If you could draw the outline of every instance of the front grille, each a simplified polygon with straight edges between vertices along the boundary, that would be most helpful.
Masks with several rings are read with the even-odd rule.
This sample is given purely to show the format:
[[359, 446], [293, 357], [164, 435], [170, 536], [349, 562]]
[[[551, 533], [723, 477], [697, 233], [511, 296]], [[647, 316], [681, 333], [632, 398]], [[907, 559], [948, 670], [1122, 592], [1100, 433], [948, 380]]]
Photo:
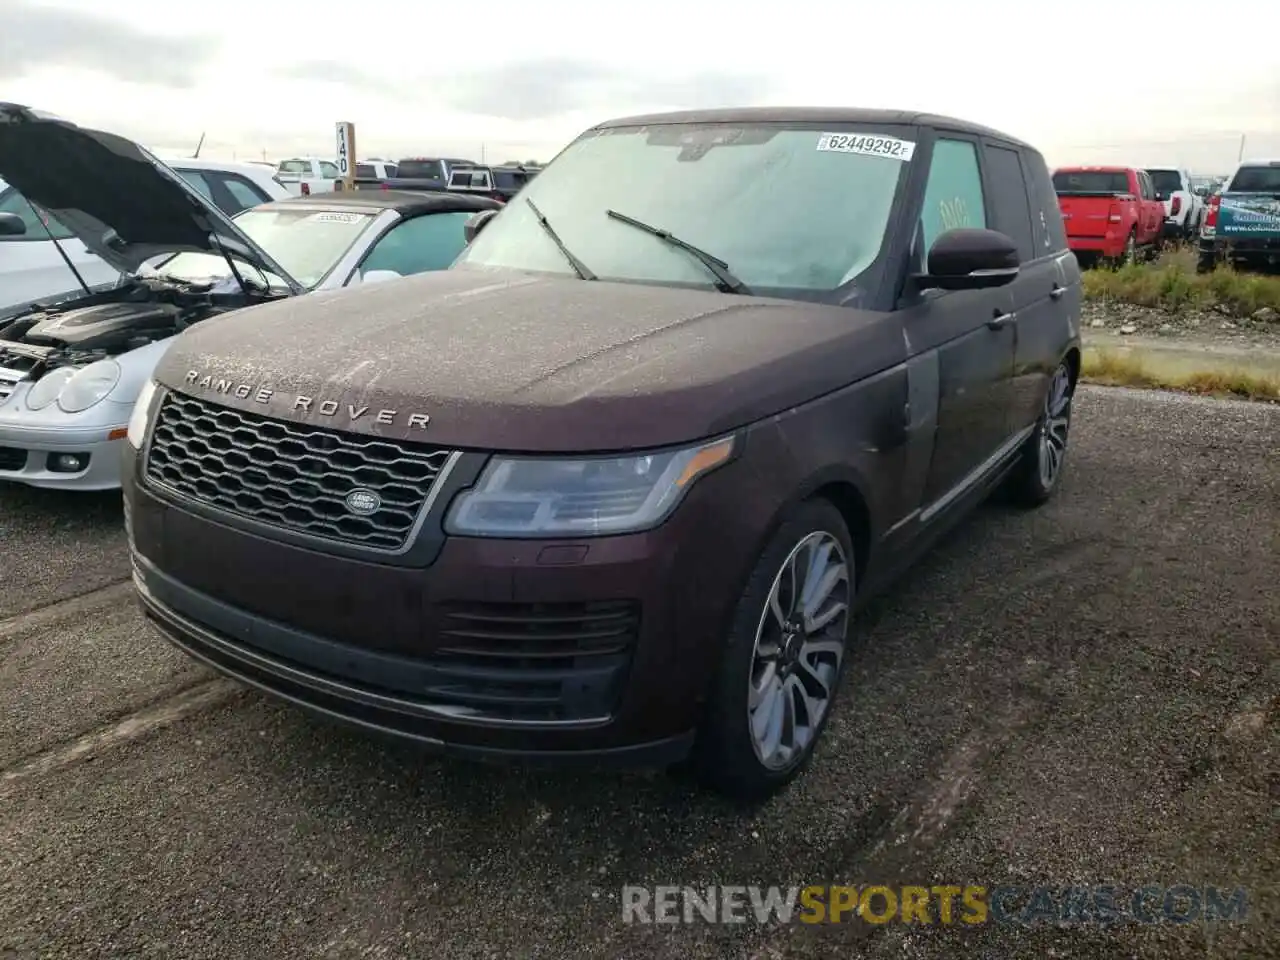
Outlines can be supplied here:
[[3, 405], [14, 392], [18, 384], [25, 378], [26, 374], [22, 371], [5, 368], [0, 368], [0, 405]]
[[[149, 481], [195, 501], [241, 517], [304, 534], [385, 551], [404, 547], [434, 484], [451, 455], [450, 450], [364, 436], [273, 419], [228, 408], [176, 392], [169, 392], [161, 404], [149, 450], [146, 472]], [[347, 506], [347, 497], [355, 490], [370, 491], [381, 501], [372, 514], [360, 516]]]
[[0, 470], [7, 471], [17, 471], [25, 468], [28, 455], [26, 450], [4, 447], [0, 447]]
[[445, 677], [430, 691], [434, 698], [513, 719], [530, 720], [573, 720], [608, 716], [614, 710], [639, 633], [640, 613], [638, 605], [629, 600], [585, 603], [485, 603], [448, 606], [445, 610], [438, 643], [429, 661], [440, 668]]

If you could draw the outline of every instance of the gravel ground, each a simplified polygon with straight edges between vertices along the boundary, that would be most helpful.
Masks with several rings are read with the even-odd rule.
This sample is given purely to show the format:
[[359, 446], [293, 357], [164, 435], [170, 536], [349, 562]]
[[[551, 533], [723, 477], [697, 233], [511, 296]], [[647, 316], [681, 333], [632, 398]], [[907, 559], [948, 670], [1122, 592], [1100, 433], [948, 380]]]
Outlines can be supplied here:
[[[335, 728], [227, 683], [188, 663], [145, 629], [122, 582], [127, 566], [114, 498], [79, 500], [2, 490], [0, 500], [0, 956], [172, 958], [681, 957], [920, 957], [1199, 958], [1280, 956], [1280, 661], [1276, 658], [1280, 408], [1084, 387], [1064, 486], [1055, 502], [1032, 514], [986, 506], [861, 619], [858, 652], [818, 760], [791, 790], [755, 811], [735, 810], [665, 775], [528, 772], [444, 762]], [[1107, 881], [1123, 886], [1184, 883], [1248, 888], [1250, 913], [1244, 924], [1054, 928], [758, 925], [627, 926], [619, 921], [622, 884], [868, 883], [1064, 885]]]
[[1089, 300], [1085, 302], [1081, 320], [1085, 338], [1097, 333], [1139, 338], [1158, 338], [1186, 342], [1190, 345], [1201, 345], [1231, 348], [1241, 350], [1263, 350], [1280, 353], [1280, 315], [1265, 308], [1252, 317], [1231, 317], [1216, 309], [1187, 309], [1171, 312], [1161, 309], [1114, 301]]

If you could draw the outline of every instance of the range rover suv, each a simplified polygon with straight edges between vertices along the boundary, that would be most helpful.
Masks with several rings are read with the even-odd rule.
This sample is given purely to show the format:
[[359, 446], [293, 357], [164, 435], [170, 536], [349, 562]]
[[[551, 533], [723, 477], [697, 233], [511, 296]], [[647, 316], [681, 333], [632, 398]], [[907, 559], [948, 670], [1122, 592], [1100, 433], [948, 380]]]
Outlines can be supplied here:
[[134, 577], [146, 614], [172, 643], [230, 676], [320, 713], [470, 757], [689, 765], [710, 785], [736, 797], [763, 797], [790, 781], [809, 759], [833, 708], [857, 606], [997, 486], [1027, 505], [1044, 503], [1061, 483], [1079, 358], [1080, 281], [1043, 157], [1032, 147], [995, 131], [938, 116], [848, 109], [745, 109], [648, 116], [607, 122], [582, 134], [503, 209], [474, 215], [467, 248], [450, 270], [389, 284], [268, 304], [186, 332], [169, 349], [129, 423], [124, 486]]

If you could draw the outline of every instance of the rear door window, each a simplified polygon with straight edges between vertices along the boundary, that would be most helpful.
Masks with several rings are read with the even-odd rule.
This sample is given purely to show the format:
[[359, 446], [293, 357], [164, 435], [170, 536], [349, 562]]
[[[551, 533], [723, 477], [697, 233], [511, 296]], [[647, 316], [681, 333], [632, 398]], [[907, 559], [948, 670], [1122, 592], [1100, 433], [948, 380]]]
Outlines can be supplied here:
[[988, 144], [985, 148], [986, 166], [992, 201], [993, 227], [1009, 236], [1016, 243], [1021, 261], [1026, 262], [1039, 255], [1035, 252], [1027, 186], [1018, 152], [1013, 149]]
[[230, 174], [218, 175], [222, 185], [236, 204], [236, 212], [256, 206], [271, 199], [267, 194], [247, 179]]

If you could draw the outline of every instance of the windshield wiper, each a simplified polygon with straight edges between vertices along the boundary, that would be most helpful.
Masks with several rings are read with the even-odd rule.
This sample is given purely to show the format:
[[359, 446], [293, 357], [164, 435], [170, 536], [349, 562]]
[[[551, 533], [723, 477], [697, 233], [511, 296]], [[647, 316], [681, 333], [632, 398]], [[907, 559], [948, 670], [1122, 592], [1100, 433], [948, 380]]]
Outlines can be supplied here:
[[698, 260], [715, 276], [717, 288], [724, 292], [746, 295], [752, 295], [752, 291], [730, 271], [727, 263], [705, 251], [674, 236], [670, 232], [635, 219], [609, 208], [606, 213], [609, 217], [656, 236], [671, 245], [687, 252]]
[[525, 197], [525, 202], [534, 213], [539, 224], [552, 240], [582, 280], [596, 280], [597, 276], [580, 260], [570, 251], [550, 224], [547, 219], [531, 199]]

